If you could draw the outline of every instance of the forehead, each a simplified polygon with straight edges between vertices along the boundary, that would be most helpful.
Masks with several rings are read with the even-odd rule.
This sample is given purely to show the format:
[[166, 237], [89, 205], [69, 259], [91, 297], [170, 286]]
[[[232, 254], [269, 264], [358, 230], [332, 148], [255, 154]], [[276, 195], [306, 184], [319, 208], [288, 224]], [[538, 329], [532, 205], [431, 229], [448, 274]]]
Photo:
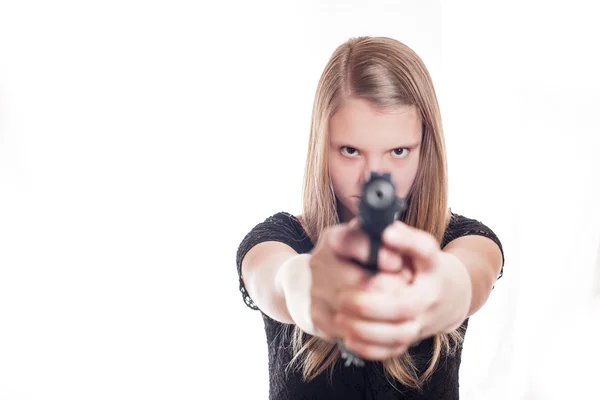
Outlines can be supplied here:
[[384, 109], [376, 107], [365, 100], [353, 98], [346, 100], [330, 120], [328, 128], [331, 142], [338, 144], [350, 145], [350, 144], [367, 146], [379, 144], [383, 146], [392, 147], [415, 142], [420, 140], [422, 131], [420, 116], [416, 107], [403, 105]]

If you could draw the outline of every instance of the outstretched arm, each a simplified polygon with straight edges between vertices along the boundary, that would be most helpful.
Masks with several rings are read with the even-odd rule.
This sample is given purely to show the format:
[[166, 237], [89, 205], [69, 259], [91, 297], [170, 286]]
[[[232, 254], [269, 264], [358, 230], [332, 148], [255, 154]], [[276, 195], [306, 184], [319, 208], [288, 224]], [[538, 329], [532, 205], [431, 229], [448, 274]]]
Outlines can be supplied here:
[[497, 244], [492, 240], [486, 237], [477, 235], [467, 235], [454, 240], [444, 247], [443, 251], [453, 255], [460, 260], [466, 269], [470, 278], [472, 295], [471, 302], [467, 317], [476, 313], [486, 302], [492, 290], [494, 284], [500, 272], [502, 265], [502, 254]]

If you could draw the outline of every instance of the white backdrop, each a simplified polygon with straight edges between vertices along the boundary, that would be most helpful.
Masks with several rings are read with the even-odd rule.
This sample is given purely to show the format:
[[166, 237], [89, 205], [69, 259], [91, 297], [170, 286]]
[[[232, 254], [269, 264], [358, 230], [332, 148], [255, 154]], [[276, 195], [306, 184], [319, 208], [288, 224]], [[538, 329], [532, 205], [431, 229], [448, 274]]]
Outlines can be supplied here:
[[577, 307], [590, 293], [592, 267], [600, 239], [600, 164], [594, 154], [600, 145], [597, 112], [600, 101], [598, 30], [593, 11], [571, 2], [502, 2], [381, 1], [225, 2], [203, 6], [199, 2], [163, 1], [48, 2], [0, 1], [0, 399], [197, 399], [230, 397], [268, 398], [267, 349], [260, 315], [245, 307], [238, 289], [235, 254], [242, 237], [257, 223], [280, 210], [298, 214], [312, 100], [319, 76], [335, 46], [357, 35], [387, 35], [407, 43], [425, 60], [437, 88], [448, 146], [452, 210], [486, 223], [499, 235], [506, 253], [505, 276], [498, 282], [486, 307], [471, 319], [461, 370], [461, 399], [520, 399], [533, 361], [529, 345], [549, 333], [538, 328], [559, 308]]

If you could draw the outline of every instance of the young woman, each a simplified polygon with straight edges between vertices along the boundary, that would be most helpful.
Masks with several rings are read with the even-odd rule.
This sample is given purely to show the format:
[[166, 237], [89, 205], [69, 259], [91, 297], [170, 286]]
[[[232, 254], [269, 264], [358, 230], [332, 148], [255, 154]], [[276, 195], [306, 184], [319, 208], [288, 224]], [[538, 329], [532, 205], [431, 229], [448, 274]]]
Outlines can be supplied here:
[[[299, 217], [281, 211], [258, 223], [243, 239], [236, 254], [241, 289], [246, 305], [262, 312], [269, 349], [270, 399], [458, 399], [458, 377], [463, 337], [469, 317], [484, 305], [504, 265], [504, 257], [500, 241], [490, 229], [476, 220], [453, 213], [448, 206], [446, 159], [440, 112], [431, 78], [421, 59], [408, 46], [389, 38], [362, 37], [347, 41], [335, 50], [320, 79], [314, 104], [303, 190], [303, 212]], [[371, 244], [356, 222], [362, 184], [372, 171], [391, 174], [397, 196], [408, 201], [408, 209], [385, 230], [378, 256], [379, 273], [370, 276], [358, 263], [367, 261]], [[366, 361], [363, 366], [347, 365], [340, 357], [340, 344]]]

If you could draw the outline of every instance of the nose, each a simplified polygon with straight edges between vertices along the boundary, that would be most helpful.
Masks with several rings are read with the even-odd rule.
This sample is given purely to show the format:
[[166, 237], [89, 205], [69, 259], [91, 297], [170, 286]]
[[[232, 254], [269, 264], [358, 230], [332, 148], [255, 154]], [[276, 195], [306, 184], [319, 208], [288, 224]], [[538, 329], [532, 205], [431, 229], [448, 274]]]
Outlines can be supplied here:
[[382, 159], [372, 157], [367, 160], [364, 165], [363, 172], [361, 178], [361, 184], [368, 180], [370, 176], [371, 172], [376, 172], [380, 174], [390, 171], [385, 167]]

